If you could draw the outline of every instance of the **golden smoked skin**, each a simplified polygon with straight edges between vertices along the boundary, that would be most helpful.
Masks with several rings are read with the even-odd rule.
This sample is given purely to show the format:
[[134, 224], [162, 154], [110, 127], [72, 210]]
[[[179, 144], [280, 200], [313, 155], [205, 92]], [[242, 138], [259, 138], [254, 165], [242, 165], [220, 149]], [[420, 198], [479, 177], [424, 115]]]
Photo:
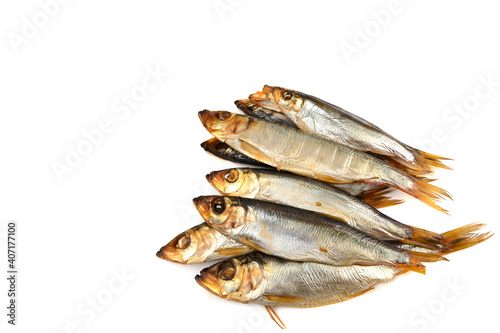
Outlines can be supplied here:
[[221, 194], [263, 200], [317, 212], [339, 219], [354, 227], [375, 237], [394, 239], [415, 244], [439, 249], [444, 237], [438, 234], [433, 234], [434, 239], [424, 240], [411, 240], [414, 228], [399, 222], [382, 213], [355, 197], [328, 184], [312, 179], [293, 174], [264, 169], [235, 168], [210, 173], [206, 178]]
[[254, 252], [253, 249], [224, 235], [210, 227], [206, 223], [202, 223], [178, 235], [166, 245], [161, 248], [157, 253], [157, 257], [169, 261], [185, 264], [192, 264], [224, 259], [252, 252]]
[[373, 288], [376, 284], [389, 281], [404, 270], [389, 265], [366, 266], [333, 266], [309, 262], [300, 262], [290, 261], [260, 253], [255, 253], [221, 262], [203, 270], [195, 278], [198, 283], [207, 290], [220, 297], [233, 301], [247, 303], [254, 303], [266, 306], [279, 306], [304, 308], [321, 306], [341, 302], [361, 294]]
[[200, 118], [206, 128], [217, 138], [244, 154], [276, 168], [331, 183], [341, 183], [362, 182], [374, 185], [388, 185], [399, 189], [411, 195], [432, 207], [446, 212], [434, 202], [449, 195], [447, 192], [431, 184], [427, 181], [409, 175], [401, 170], [374, 156], [325, 139], [284, 126], [270, 122], [224, 111], [217, 111], [213, 112], [205, 110], [198, 113]]

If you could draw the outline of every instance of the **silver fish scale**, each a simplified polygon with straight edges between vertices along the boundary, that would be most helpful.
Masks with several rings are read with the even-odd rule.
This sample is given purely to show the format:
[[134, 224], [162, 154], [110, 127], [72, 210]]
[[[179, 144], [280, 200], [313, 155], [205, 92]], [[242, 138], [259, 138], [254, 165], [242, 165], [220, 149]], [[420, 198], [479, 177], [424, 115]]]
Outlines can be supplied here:
[[299, 297], [296, 301], [289, 303], [280, 303], [272, 302], [261, 296], [252, 302], [263, 305], [276, 306], [307, 307], [319, 306], [343, 301], [365, 290], [378, 283], [391, 280], [401, 269], [395, 267], [383, 265], [371, 266], [333, 266], [309, 262], [293, 262], [262, 254], [254, 255], [254, 260], [260, 263], [264, 270], [266, 284], [262, 295], [277, 295]]

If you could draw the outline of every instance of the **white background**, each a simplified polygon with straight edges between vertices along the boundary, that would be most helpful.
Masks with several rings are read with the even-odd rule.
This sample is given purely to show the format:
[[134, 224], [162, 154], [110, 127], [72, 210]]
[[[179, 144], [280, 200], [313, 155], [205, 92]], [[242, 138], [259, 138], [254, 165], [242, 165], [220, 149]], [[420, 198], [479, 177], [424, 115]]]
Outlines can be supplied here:
[[[405, 142], [415, 146], [427, 139], [425, 149], [455, 159], [450, 164], [455, 171], [440, 171], [438, 184], [452, 192], [455, 201], [445, 203], [452, 217], [442, 214], [409, 197], [405, 204], [383, 211], [401, 222], [441, 232], [475, 221], [488, 222], [487, 230], [498, 231], [498, 139], [500, 95], [499, 8], [491, 1], [400, 1], [389, 18], [381, 14], [394, 7], [387, 1], [137, 1], [70, 1], [55, 8], [46, 22], [39, 2], [26, 0], [1, 3], [0, 120], [0, 175], [1, 267], [6, 270], [5, 230], [8, 220], [18, 220], [19, 307], [17, 327], [6, 325], [7, 283], [3, 277], [0, 285], [1, 325], [11, 332], [277, 332], [278, 328], [258, 306], [234, 303], [219, 299], [199, 287], [192, 278], [206, 265], [183, 266], [159, 260], [154, 253], [181, 231], [201, 222], [190, 202], [196, 195], [214, 193], [203, 177], [210, 171], [232, 165], [205, 153], [198, 144], [210, 137], [199, 121], [196, 112], [203, 109], [235, 111], [233, 101], [261, 89], [263, 84], [282, 85], [326, 99], [369, 120]], [[498, 325], [498, 236], [476, 247], [448, 256], [452, 261], [428, 265], [428, 275], [408, 274], [349, 302], [312, 309], [277, 309], [290, 332], [316, 331], [453, 332], [488, 332]], [[53, 165], [65, 163], [69, 151], [86, 141], [83, 132], [95, 130], [105, 118], [114, 125], [78, 164], [58, 178]], [[150, 68], [169, 73], [134, 109], [123, 109], [122, 96], [139, 90]], [[348, 44], [358, 49], [348, 58], [342, 50]], [[470, 103], [461, 115], [449, 108]], [[120, 283], [114, 276], [125, 272], [128, 280]], [[481, 78], [496, 82], [488, 91]], [[28, 22], [41, 26], [29, 34]], [[451, 291], [448, 284], [459, 284], [462, 289]], [[92, 299], [98, 298], [97, 311], [91, 308]], [[367, 29], [371, 36], [363, 38], [359, 32]], [[373, 13], [384, 19], [382, 27]]]

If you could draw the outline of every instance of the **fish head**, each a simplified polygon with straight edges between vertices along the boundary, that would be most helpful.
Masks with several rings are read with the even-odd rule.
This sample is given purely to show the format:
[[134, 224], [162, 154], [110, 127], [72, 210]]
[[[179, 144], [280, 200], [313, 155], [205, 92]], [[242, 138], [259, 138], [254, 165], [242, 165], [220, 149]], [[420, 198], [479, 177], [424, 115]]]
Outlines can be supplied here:
[[269, 109], [267, 109], [254, 102], [249, 99], [243, 99], [241, 100], [237, 100], [234, 102], [236, 106], [246, 114], [251, 116], [255, 116], [261, 118], [263, 118], [265, 114], [266, 115], [270, 115], [276, 113], [276, 111]]
[[265, 287], [265, 279], [263, 266], [256, 256], [249, 255], [226, 260], [220, 262], [202, 270], [195, 278], [196, 282], [201, 286], [213, 294], [226, 299], [243, 303], [247, 303], [259, 297], [264, 293]]
[[219, 171], [214, 171], [207, 175], [206, 177], [209, 183], [223, 195], [236, 196], [248, 198], [255, 198], [260, 189], [260, 187], [257, 174], [251, 169], [234, 168], [232, 169], [227, 169]]
[[235, 104], [237, 108], [241, 110], [247, 114], [252, 115], [256, 113], [254, 112], [260, 108], [260, 106], [259, 105], [249, 99], [240, 99], [242, 100], [238, 100], [234, 101], [234, 105]]
[[224, 234], [229, 235], [237, 235], [245, 223], [246, 217], [246, 209], [240, 205], [239, 199], [235, 197], [215, 196], [201, 196], [194, 199], [193, 200], [195, 206], [207, 224]]
[[221, 155], [225, 155], [226, 151], [229, 147], [228, 145], [222, 142], [216, 138], [212, 138], [208, 140], [207, 140], [202, 143], [201, 142], [201, 147], [206, 151], [216, 155], [216, 156]]
[[303, 108], [304, 100], [299, 94], [292, 90], [286, 89], [281, 87], [265, 85], [262, 90], [249, 96], [250, 100], [256, 103], [260, 106], [267, 109], [283, 113], [293, 119], [293, 117]]
[[225, 111], [215, 111], [203, 110], [198, 113], [200, 119], [204, 127], [213, 135], [221, 141], [238, 139], [246, 130], [250, 122], [248, 117]]
[[201, 224], [186, 231], [178, 235], [158, 251], [156, 255], [160, 258], [169, 261], [185, 264], [201, 263], [205, 261], [208, 256], [214, 252], [217, 246], [217, 237], [214, 230], [205, 224]]

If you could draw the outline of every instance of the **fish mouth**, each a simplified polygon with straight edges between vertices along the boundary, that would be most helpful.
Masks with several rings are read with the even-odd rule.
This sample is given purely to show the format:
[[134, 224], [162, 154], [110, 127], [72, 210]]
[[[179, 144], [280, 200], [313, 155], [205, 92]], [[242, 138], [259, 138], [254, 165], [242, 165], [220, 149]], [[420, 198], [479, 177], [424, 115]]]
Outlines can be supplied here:
[[234, 101], [234, 103], [238, 109], [243, 110], [248, 108], [248, 105], [252, 103], [253, 102], [249, 99], [240, 99], [242, 100], [238, 100]]
[[226, 111], [215, 111], [203, 110], [198, 112], [199, 119], [200, 119], [204, 127], [213, 135], [220, 140], [224, 141], [229, 138], [233, 138], [247, 129], [249, 123], [249, 119], [245, 118], [241, 119], [237, 114]]
[[225, 151], [227, 147], [224, 143], [217, 138], [212, 138], [208, 140], [207, 140], [200, 144], [200, 145], [205, 151], [210, 152], [217, 152], [221, 154], [223, 154]]
[[200, 196], [200, 197], [195, 198], [194, 197], [193, 202], [196, 208], [204, 220], [207, 221], [210, 219], [210, 209], [211, 197], [204, 196]]
[[273, 87], [265, 84], [262, 90], [250, 95], [249, 98], [251, 101], [255, 102], [268, 100], [272, 95], [272, 93], [274, 89]]
[[167, 251], [169, 250], [165, 248], [168, 246], [164, 246], [159, 250], [157, 251], [156, 256], [161, 259], [169, 261], [177, 261], [173, 259], [171, 255], [170, 256], [171, 251]]
[[221, 297], [225, 298], [224, 297], [221, 293], [220, 283], [219, 285], [217, 278], [206, 269], [204, 269], [199, 274], [195, 276], [195, 281], [202, 287], [206, 290], [215, 295]]
[[227, 194], [223, 191], [225, 182], [224, 183], [223, 176], [219, 173], [221, 172], [214, 171], [209, 174], [206, 175], [206, 178], [209, 183], [218, 191], [222, 194], [224, 195]]
[[186, 264], [186, 262], [182, 257], [181, 253], [178, 251], [173, 250], [170, 244], [168, 244], [164, 246], [158, 251], [157, 250], [156, 256], [161, 259], [171, 262], [179, 263], [182, 264]]
[[208, 140], [207, 140], [201, 143], [200, 146], [206, 151], [210, 151], [212, 146], [214, 146], [213, 142], [210, 142], [214, 139], [210, 139]]
[[273, 87], [265, 84], [262, 90], [250, 95], [249, 97], [250, 101], [251, 101], [264, 108], [274, 111], [280, 111], [280, 109], [277, 103], [276, 97], [274, 93], [275, 88]]
[[236, 106], [246, 114], [253, 117], [257, 116], [257, 118], [260, 113], [267, 113], [272, 112], [274, 111], [261, 106], [255, 102], [248, 99], [244, 99], [242, 100], [237, 100], [234, 102]]
[[198, 116], [204, 127], [210, 132], [211, 132], [211, 125], [215, 122], [216, 118], [215, 113], [206, 109], [198, 112]]

